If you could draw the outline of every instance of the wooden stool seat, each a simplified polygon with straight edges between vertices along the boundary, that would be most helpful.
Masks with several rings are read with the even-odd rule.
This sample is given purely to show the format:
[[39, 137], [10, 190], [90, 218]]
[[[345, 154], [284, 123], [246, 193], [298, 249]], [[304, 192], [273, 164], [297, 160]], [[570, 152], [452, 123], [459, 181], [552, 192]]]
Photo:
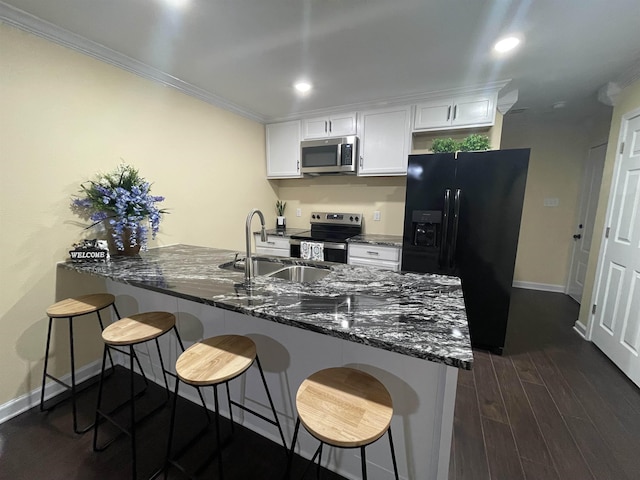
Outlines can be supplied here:
[[334, 446], [349, 448], [364, 446], [374, 442], [388, 430], [393, 414], [392, 400], [390, 394], [381, 382], [367, 373], [347, 367], [325, 369], [315, 373], [302, 382], [296, 396], [296, 404], [301, 422], [310, 433], [321, 441]]
[[176, 316], [170, 313], [157, 311], [159, 312], [146, 312], [133, 315], [121, 319], [108, 326], [102, 333], [102, 337], [105, 343], [112, 345], [133, 345], [157, 338], [175, 327]]
[[115, 303], [115, 297], [111, 294], [101, 293], [99, 294], [92, 294], [64, 299], [48, 307], [46, 311], [47, 315], [51, 318], [60, 318], [80, 316], [90, 313], [96, 312]]
[[209, 386], [225, 382], [238, 376], [248, 369], [256, 358], [256, 345], [250, 338], [238, 335], [222, 335], [206, 339], [189, 347], [178, 359], [176, 363], [176, 373], [181, 380], [188, 384], [198, 386]]

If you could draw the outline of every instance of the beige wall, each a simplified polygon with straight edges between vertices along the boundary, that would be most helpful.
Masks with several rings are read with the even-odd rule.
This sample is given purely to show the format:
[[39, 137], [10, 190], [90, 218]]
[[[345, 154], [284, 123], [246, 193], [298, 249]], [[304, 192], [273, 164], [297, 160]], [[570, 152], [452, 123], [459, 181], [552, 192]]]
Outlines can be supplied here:
[[[534, 121], [507, 118], [503, 125], [502, 148], [531, 148], [519, 244], [514, 276], [515, 281], [541, 284], [542, 288], [551, 286], [560, 289], [566, 285], [573, 243], [572, 236], [575, 232], [581, 183], [584, 163], [589, 148], [602, 142], [602, 135], [592, 134], [593, 127], [556, 120], [550, 117]], [[544, 198], [556, 198], [560, 201], [557, 207], [544, 207]], [[604, 118], [609, 121], [605, 111]]]
[[591, 311], [599, 256], [602, 244], [602, 239], [605, 228], [606, 212], [611, 191], [614, 169], [620, 142], [621, 119], [624, 114], [640, 108], [640, 80], [623, 89], [616, 100], [616, 104], [613, 111], [602, 181], [594, 227], [594, 233], [590, 251], [591, 253], [588, 264], [583, 295], [583, 299], [579, 315], [579, 322], [586, 327], [592, 316]]
[[[262, 208], [271, 224], [275, 222], [274, 202], [277, 197], [271, 184], [265, 181], [264, 126], [124, 71], [0, 23], [0, 158], [1, 164], [0, 191], [0, 405], [39, 386], [46, 335], [46, 307], [67, 292], [63, 286], [56, 292], [56, 262], [65, 259], [69, 247], [82, 236], [82, 228], [68, 206], [71, 195], [77, 193], [80, 184], [99, 171], [111, 170], [122, 160], [137, 166], [145, 177], [154, 183], [152, 192], [167, 197], [164, 206], [170, 210], [161, 226], [160, 236], [150, 246], [183, 243], [243, 249], [244, 220], [251, 207]], [[65, 328], [55, 330], [64, 340], [54, 362], [57, 372], [68, 372]], [[101, 348], [96, 344], [81, 344], [78, 364], [88, 363]], [[92, 280], [80, 288], [90, 291], [102, 286]]]

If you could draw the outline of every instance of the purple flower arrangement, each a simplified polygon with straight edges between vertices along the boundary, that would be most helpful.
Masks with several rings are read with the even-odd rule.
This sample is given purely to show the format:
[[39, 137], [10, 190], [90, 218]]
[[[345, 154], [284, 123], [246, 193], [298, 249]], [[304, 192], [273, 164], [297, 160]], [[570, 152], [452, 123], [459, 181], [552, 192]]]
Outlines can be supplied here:
[[79, 215], [94, 222], [89, 228], [102, 223], [107, 223], [115, 244], [118, 250], [124, 250], [124, 239], [128, 238], [129, 246], [135, 248], [138, 244], [146, 251], [149, 231], [154, 239], [158, 231], [161, 218], [166, 211], [158, 208], [155, 203], [164, 201], [164, 197], [150, 195], [151, 184], [141, 177], [137, 169], [127, 164], [121, 164], [115, 171], [105, 174], [100, 174], [96, 180], [89, 181], [81, 185], [83, 195], [72, 199], [71, 209]]

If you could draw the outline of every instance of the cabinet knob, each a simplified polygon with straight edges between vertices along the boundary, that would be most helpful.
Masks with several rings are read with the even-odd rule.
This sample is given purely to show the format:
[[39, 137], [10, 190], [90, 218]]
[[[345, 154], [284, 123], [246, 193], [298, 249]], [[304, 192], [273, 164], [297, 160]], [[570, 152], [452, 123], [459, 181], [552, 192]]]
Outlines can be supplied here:
[[573, 235], [573, 238], [576, 240], [581, 239], [581, 234], [577, 234]]

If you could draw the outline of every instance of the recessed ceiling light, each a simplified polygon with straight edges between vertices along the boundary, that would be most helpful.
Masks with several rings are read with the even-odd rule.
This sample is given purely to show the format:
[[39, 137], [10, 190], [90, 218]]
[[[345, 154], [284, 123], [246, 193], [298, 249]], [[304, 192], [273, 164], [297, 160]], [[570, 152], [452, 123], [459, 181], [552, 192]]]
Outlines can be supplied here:
[[494, 47], [493, 47], [496, 52], [503, 53], [510, 51], [517, 47], [520, 44], [521, 40], [514, 36], [510, 36], [501, 39], [495, 43]]
[[301, 81], [294, 84], [294, 88], [299, 92], [302, 93], [306, 93], [310, 91], [312, 87], [313, 86], [309, 83], [304, 81]]
[[190, 0], [164, 0], [164, 2], [168, 5], [172, 7], [178, 8], [182, 8], [186, 6], [186, 5], [190, 3]]

